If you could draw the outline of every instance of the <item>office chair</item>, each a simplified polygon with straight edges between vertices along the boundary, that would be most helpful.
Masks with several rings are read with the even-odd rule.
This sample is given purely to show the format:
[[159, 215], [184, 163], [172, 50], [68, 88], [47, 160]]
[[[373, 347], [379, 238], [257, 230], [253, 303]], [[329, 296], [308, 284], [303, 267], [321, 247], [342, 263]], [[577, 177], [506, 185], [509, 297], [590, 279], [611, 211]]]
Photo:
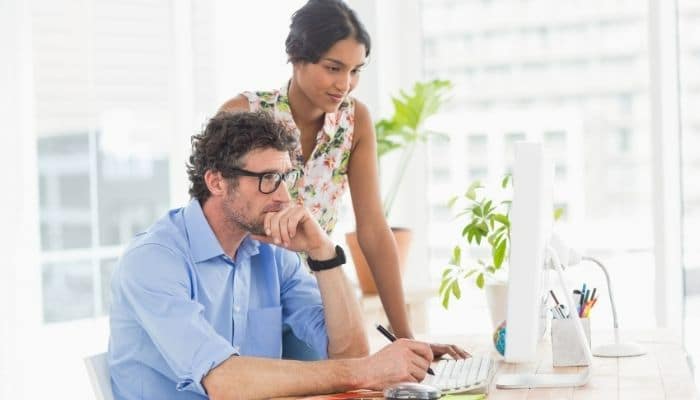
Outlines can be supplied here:
[[93, 391], [94, 391], [96, 400], [114, 400], [111, 385], [109, 369], [107, 359], [107, 353], [106, 352], [84, 358], [84, 360]]

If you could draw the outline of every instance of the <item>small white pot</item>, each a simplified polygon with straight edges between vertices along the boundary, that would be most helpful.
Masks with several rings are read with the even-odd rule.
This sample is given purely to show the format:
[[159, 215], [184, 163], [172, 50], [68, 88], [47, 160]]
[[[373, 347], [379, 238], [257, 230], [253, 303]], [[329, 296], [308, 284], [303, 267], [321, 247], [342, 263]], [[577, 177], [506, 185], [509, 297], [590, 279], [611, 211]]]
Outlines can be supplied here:
[[494, 281], [492, 282], [488, 282], [484, 285], [484, 289], [492, 323], [494, 329], [502, 322], [506, 319], [507, 299], [507, 283], [504, 281]]

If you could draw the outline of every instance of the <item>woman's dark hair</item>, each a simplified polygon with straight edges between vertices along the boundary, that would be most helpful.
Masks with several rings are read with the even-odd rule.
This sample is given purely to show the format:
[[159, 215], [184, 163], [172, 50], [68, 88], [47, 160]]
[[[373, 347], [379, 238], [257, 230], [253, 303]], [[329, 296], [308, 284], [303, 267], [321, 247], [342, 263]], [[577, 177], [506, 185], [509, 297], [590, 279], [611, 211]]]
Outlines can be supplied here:
[[341, 0], [309, 0], [305, 5], [293, 14], [289, 33], [285, 43], [288, 60], [294, 63], [299, 61], [304, 62], [317, 63], [322, 55], [328, 51], [336, 42], [352, 37], [359, 43], [364, 45], [366, 50], [365, 57], [369, 56], [371, 45], [370, 36], [358, 18], [355, 12]]
[[270, 148], [291, 153], [297, 146], [297, 139], [293, 132], [281, 123], [276, 121], [270, 113], [265, 111], [255, 112], [220, 112], [210, 120], [202, 133], [191, 137], [192, 153], [186, 166], [190, 184], [189, 195], [204, 204], [211, 194], [204, 180], [205, 173], [209, 170], [221, 172], [224, 177], [233, 176], [227, 173], [233, 168], [242, 167], [241, 162], [244, 157], [253, 150]]

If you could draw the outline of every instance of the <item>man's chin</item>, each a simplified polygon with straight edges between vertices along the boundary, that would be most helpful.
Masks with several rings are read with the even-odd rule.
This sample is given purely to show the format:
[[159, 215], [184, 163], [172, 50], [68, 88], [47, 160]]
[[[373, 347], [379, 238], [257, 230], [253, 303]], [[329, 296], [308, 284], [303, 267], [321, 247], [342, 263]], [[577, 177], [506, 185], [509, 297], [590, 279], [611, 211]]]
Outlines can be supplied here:
[[241, 226], [241, 229], [242, 228], [248, 232], [253, 235], [264, 236], [266, 235], [264, 228], [264, 226], [262, 223], [258, 224], [257, 224], [245, 226]]

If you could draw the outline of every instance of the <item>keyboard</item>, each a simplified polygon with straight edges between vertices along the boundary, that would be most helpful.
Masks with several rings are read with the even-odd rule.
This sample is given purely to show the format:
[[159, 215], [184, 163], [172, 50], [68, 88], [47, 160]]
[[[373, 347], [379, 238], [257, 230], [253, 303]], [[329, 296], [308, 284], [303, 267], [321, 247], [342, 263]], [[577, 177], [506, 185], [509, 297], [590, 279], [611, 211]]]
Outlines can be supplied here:
[[443, 392], [443, 394], [458, 393], [486, 393], [495, 372], [495, 361], [487, 354], [482, 355], [474, 355], [470, 358], [457, 360], [451, 359], [443, 359], [433, 364], [434, 376], [428, 374], [422, 383], [435, 387]]

